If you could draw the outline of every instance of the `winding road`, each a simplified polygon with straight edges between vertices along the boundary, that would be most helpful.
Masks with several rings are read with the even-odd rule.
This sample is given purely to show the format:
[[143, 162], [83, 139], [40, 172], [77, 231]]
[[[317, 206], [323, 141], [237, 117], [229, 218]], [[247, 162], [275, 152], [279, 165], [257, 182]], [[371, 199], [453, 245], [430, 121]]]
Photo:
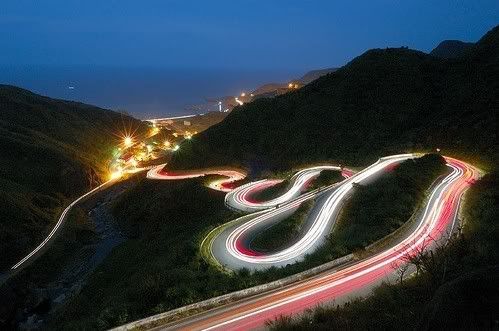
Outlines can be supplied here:
[[166, 164], [162, 164], [155, 167], [148, 171], [147, 176], [148, 179], [161, 180], [180, 180], [201, 177], [212, 175], [222, 176], [226, 178], [215, 180], [209, 183], [209, 187], [215, 190], [225, 192], [229, 192], [232, 190], [231, 183], [244, 179], [247, 176], [242, 172], [231, 170], [218, 170], [216, 169], [200, 171], [170, 172], [165, 171], [164, 168]]
[[[340, 303], [354, 296], [367, 294], [371, 289], [382, 281], [394, 277], [397, 268], [404, 258], [447, 238], [447, 234], [452, 232], [455, 226], [461, 198], [466, 189], [480, 176], [478, 170], [469, 164], [449, 157], [444, 157], [451, 172], [432, 187], [427, 203], [424, 208], [417, 216], [417, 222], [390, 247], [377, 252], [361, 260], [354, 260], [283, 287], [266, 291], [172, 322], [161, 324], [162, 315], [153, 316], [118, 328], [143, 327], [152, 322], [156, 329], [212, 330], [217, 329], [244, 330], [262, 327], [266, 320], [273, 319], [277, 316], [299, 313], [318, 304], [330, 302]], [[392, 165], [415, 156], [410, 153], [383, 158], [374, 164], [336, 185], [303, 194], [265, 212], [258, 212], [254, 218], [245, 217], [243, 224], [234, 224], [224, 230], [210, 243], [213, 247], [212, 251], [216, 259], [230, 256], [235, 266], [271, 266], [298, 260], [307, 252], [311, 252], [332, 225], [343, 200], [347, 197], [354, 184], [370, 180]], [[260, 254], [250, 251], [243, 238], [259, 225], [270, 220], [278, 214], [284, 215], [306, 199], [316, 198], [317, 214], [311, 213], [313, 221], [298, 242], [281, 251], [270, 254]]]
[[[278, 183], [274, 181], [261, 181], [247, 184], [233, 190], [231, 184], [245, 178], [245, 173], [233, 170], [213, 170], [201, 172], [168, 173], [163, 170], [163, 165], [149, 169], [147, 178], [154, 180], [176, 180], [211, 175], [219, 175], [227, 178], [214, 180], [208, 187], [227, 192], [226, 205], [244, 211], [257, 211], [223, 227], [212, 240], [206, 241], [214, 258], [221, 263], [233, 269], [245, 267], [260, 269], [297, 262], [320, 246], [332, 227], [343, 202], [355, 184], [371, 180], [395, 164], [417, 156], [410, 153], [386, 157], [356, 174], [346, 173], [342, 182], [302, 194], [308, 182], [325, 170], [341, 170], [336, 167], [313, 167], [299, 172], [292, 178], [290, 188], [281, 196], [268, 202], [255, 202], [250, 197], [256, 191]], [[262, 327], [265, 321], [283, 315], [299, 313], [320, 303], [345, 301], [354, 296], [366, 294], [381, 281], [394, 276], [397, 268], [407, 256], [447, 238], [447, 234], [455, 228], [461, 197], [466, 190], [479, 176], [479, 171], [471, 165], [453, 158], [444, 157], [451, 173], [434, 185], [424, 209], [417, 215], [417, 222], [392, 245], [361, 260], [354, 260], [333, 268], [322, 271], [315, 275], [279, 288], [261, 292], [209, 310], [161, 325], [162, 314], [122, 326], [117, 329], [128, 329], [132, 327], [147, 327], [152, 320], [159, 329], [213, 330], [218, 329], [244, 330]], [[283, 250], [266, 254], [251, 250], [247, 240], [256, 233], [293, 213], [303, 201], [315, 199], [315, 204], [306, 222], [305, 230], [299, 240]], [[84, 199], [113, 182], [109, 181], [78, 198], [65, 209], [53, 229], [40, 245], [12, 267], [13, 272], [33, 260], [57, 234], [72, 207]]]

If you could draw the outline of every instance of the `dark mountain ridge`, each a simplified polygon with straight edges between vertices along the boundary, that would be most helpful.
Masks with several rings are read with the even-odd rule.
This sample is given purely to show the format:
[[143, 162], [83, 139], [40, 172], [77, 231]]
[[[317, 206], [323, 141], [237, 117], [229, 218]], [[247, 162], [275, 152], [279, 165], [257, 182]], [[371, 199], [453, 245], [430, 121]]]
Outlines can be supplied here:
[[106, 179], [108, 162], [110, 161], [112, 149], [119, 143], [117, 133], [130, 126], [140, 129], [141, 122], [121, 114], [80, 103], [48, 98], [14, 86], [0, 85], [0, 147], [2, 151], [0, 155], [0, 254], [2, 258], [0, 268], [6, 267], [21, 255], [34, 246], [56, 220], [62, 207], [68, 200], [77, 196]]
[[437, 47], [432, 50], [429, 54], [440, 58], [444, 58], [448, 59], [453, 58], [458, 58], [463, 56], [474, 47], [474, 43], [464, 42], [457, 40], [445, 40], [440, 43]]
[[445, 154], [465, 158], [486, 168], [494, 167], [497, 162], [496, 129], [496, 113], [499, 103], [499, 28], [496, 27], [485, 35], [464, 57], [457, 59], [442, 59], [417, 51], [404, 48], [373, 49], [354, 59], [343, 67], [318, 79], [298, 90], [270, 99], [260, 99], [236, 108], [225, 120], [197, 136], [193, 141], [182, 145], [181, 150], [170, 164], [171, 168], [195, 168], [219, 165], [245, 166], [253, 170], [287, 168], [310, 162], [329, 161], [352, 165], [365, 165], [386, 154], [416, 151], [433, 151], [438, 148]]

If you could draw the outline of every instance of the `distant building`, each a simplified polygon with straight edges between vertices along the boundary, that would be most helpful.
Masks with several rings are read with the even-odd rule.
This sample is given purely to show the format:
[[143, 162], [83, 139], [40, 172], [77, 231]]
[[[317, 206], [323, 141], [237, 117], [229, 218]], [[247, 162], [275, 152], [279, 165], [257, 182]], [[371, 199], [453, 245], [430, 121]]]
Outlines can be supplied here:
[[190, 126], [191, 124], [191, 122], [189, 121], [183, 121], [184, 126]]

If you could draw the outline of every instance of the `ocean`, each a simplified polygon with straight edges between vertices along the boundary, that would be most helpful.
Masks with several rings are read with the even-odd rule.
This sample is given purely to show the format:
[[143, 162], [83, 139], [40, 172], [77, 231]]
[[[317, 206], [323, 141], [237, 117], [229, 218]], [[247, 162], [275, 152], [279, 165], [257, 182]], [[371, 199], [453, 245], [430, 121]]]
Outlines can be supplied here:
[[207, 99], [233, 95], [238, 95], [243, 92], [247, 92], [261, 85], [272, 82], [285, 82], [302, 75], [304, 71], [240, 70], [140, 68], [98, 67], [59, 67], [27, 66], [25, 67], [0, 67], [0, 83], [18, 86], [49, 97], [78, 101], [109, 109], [126, 112], [137, 118], [144, 119], [157, 117], [176, 116], [200, 112], [200, 108], [194, 106], [203, 104], [203, 110], [210, 110], [206, 103]]

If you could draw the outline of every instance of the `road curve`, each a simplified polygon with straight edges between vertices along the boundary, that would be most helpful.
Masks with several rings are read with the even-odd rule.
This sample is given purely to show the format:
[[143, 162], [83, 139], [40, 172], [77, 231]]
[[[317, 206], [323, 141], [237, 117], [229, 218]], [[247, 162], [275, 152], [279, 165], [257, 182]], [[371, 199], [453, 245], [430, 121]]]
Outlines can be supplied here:
[[[256, 217], [241, 224], [234, 224], [225, 228], [212, 242], [211, 253], [223, 265], [231, 269], [247, 268], [251, 270], [283, 266], [303, 260], [307, 254], [311, 253], [324, 243], [333, 226], [340, 207], [355, 183], [362, 183], [378, 176], [387, 168], [408, 159], [416, 157], [412, 154], [401, 154], [380, 159], [374, 164], [355, 174], [338, 184], [310, 192], [291, 201], [290, 198], [282, 200], [291, 202]], [[297, 241], [288, 247], [279, 251], [265, 254], [253, 250], [248, 246], [252, 238], [258, 233], [292, 214], [303, 202], [312, 199], [316, 199], [316, 203], [305, 222], [305, 230]], [[307, 174], [314, 175], [314, 171], [321, 171], [315, 168]], [[231, 194], [237, 190], [227, 194], [227, 198], [233, 198]], [[299, 178], [308, 172], [300, 172], [298, 178]], [[341, 170], [336, 167], [330, 167], [336, 170]], [[303, 180], [309, 181], [307, 176]], [[274, 204], [267, 204], [267, 208]]]
[[160, 180], [178, 180], [194, 178], [201, 177], [209, 175], [217, 175], [225, 177], [225, 178], [213, 181], [209, 185], [209, 187], [216, 190], [225, 192], [229, 192], [232, 190], [231, 183], [244, 179], [247, 176], [243, 173], [238, 171], [232, 170], [212, 170], [196, 171], [174, 172], [169, 172], [164, 169], [167, 164], [161, 164], [149, 170], [147, 174], [147, 179]]
[[96, 187], [95, 188], [79, 197], [66, 207], [63, 211], [55, 225], [50, 232], [39, 245], [18, 262], [11, 267], [11, 271], [18, 270], [25, 266], [34, 260], [38, 255], [48, 244], [56, 235], [65, 221], [69, 212], [74, 206], [103, 188], [109, 184], [114, 180], [112, 179]]
[[[49, 245], [54, 239], [61, 229], [68, 216], [71, 209], [84, 200], [117, 181], [120, 178], [112, 178], [80, 196], [68, 205], [63, 211], [59, 217], [55, 225], [50, 232], [39, 245], [19, 261], [11, 267], [10, 271], [1, 278], [0, 283], [4, 282], [9, 278], [35, 260]], [[131, 174], [150, 169], [147, 167], [143, 168], [137, 168], [125, 172]]]
[[[260, 202], [255, 201], [252, 196], [257, 192], [282, 182], [282, 180], [272, 180], [266, 179], [246, 184], [234, 189], [226, 195], [225, 200], [226, 205], [234, 209], [249, 212], [271, 208], [283, 203], [287, 202], [299, 196], [304, 190], [310, 182], [312, 180], [319, 176], [321, 172], [326, 170], [343, 171], [339, 166], [317, 166], [301, 170], [291, 177], [289, 189], [281, 195], [268, 201]], [[343, 176], [347, 177], [351, 173], [343, 172]]]
[[[452, 172], [441, 180], [433, 187], [426, 205], [420, 214], [416, 226], [391, 247], [362, 260], [353, 262], [339, 268], [327, 270], [313, 277], [292, 284], [283, 288], [253, 296], [159, 327], [157, 329], [213, 330], [217, 329], [244, 330], [262, 327], [265, 321], [280, 315], [299, 313], [318, 304], [334, 300], [338, 302], [349, 297], [362, 293], [382, 280], [393, 275], [396, 268], [402, 262], [402, 258], [412, 254], [436, 241], [446, 237], [446, 233], [455, 226], [461, 197], [466, 190], [479, 176], [479, 172], [473, 166], [452, 158], [446, 157], [447, 164]], [[363, 177], [354, 177], [349, 181], [350, 185]], [[376, 164], [368, 168], [375, 169]], [[338, 187], [334, 192], [341, 192]], [[121, 329], [127, 329], [125, 324]], [[329, 204], [335, 204], [333, 200]]]

